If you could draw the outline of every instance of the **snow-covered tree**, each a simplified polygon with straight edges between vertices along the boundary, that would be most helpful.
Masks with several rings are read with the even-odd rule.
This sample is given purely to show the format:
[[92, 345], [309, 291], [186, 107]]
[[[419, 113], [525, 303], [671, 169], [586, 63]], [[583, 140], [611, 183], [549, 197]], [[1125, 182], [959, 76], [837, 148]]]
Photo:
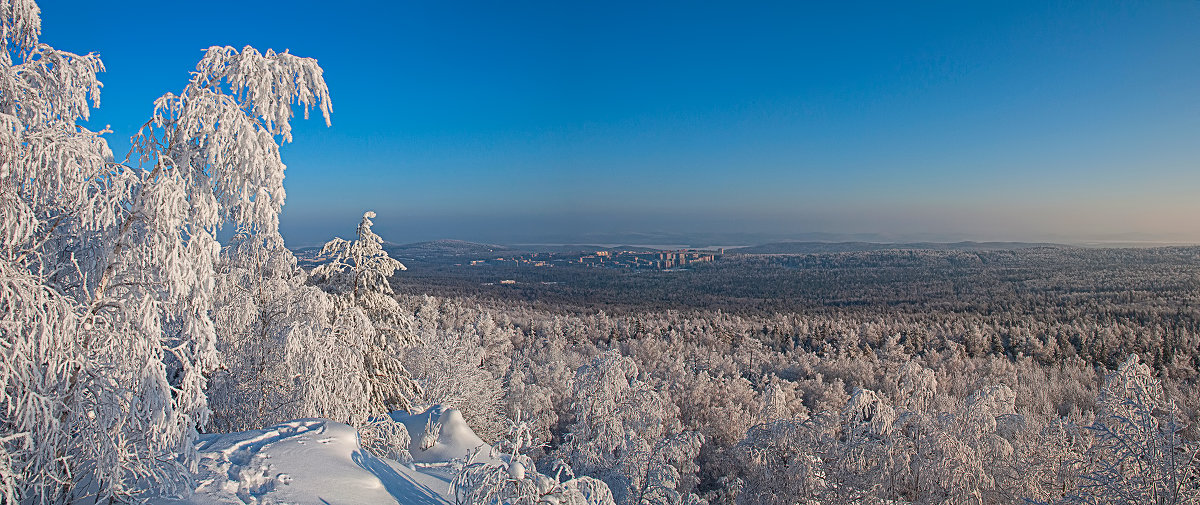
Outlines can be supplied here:
[[[677, 407], [638, 378], [639, 368], [633, 360], [615, 351], [608, 351], [577, 371], [573, 391], [573, 410], [575, 421], [569, 428], [569, 435], [559, 452], [577, 472], [598, 478], [608, 484], [618, 504], [639, 503], [651, 489], [660, 495], [666, 487], [686, 492], [690, 485], [660, 465], [687, 465], [682, 461], [695, 457], [702, 438], [686, 437], [669, 438], [682, 433]], [[668, 457], [663, 451], [672, 450], [674, 442], [679, 444], [678, 453]]]
[[[134, 151], [142, 163], [151, 167], [145, 177], [141, 198], [134, 200], [133, 211], [121, 228], [154, 230], [134, 237], [118, 237], [113, 259], [98, 280], [101, 292], [108, 286], [129, 285], [123, 279], [162, 267], [169, 275], [167, 279], [183, 286], [166, 292], [187, 297], [179, 310], [176, 341], [193, 342], [194, 353], [204, 352], [213, 357], [216, 334], [210, 319], [220, 246], [215, 239], [218, 228], [234, 226], [247, 242], [254, 241], [269, 249], [283, 246], [278, 231], [278, 216], [284, 202], [283, 178], [285, 167], [279, 155], [280, 142], [290, 142], [293, 106], [299, 104], [307, 117], [309, 109], [317, 107], [329, 124], [330, 100], [317, 61], [268, 50], [265, 54], [246, 46], [241, 52], [229, 47], [211, 47], [198, 64], [192, 78], [179, 94], [169, 93], [156, 100], [154, 114], [135, 137]], [[188, 364], [188, 359], [179, 358], [177, 367], [198, 408], [203, 409], [202, 374], [215, 366], [215, 359], [201, 367]], [[178, 258], [191, 259], [187, 262], [162, 260]]]
[[[365, 407], [370, 400], [365, 361], [371, 339], [375, 334], [374, 326], [360, 309], [346, 310], [336, 297], [306, 283], [307, 278], [287, 249], [260, 247], [235, 236], [232, 244], [224, 249], [218, 272], [217, 296], [213, 316], [218, 331], [218, 349], [223, 355], [222, 366], [212, 376], [209, 389], [210, 403], [214, 412], [212, 427], [219, 431], [235, 431], [251, 429], [301, 417], [325, 417], [358, 425], [365, 421], [369, 413]], [[231, 250], [246, 246], [244, 251]]]
[[791, 418], [791, 414], [786, 403], [786, 394], [778, 380], [773, 380], [763, 389], [763, 407], [759, 416], [762, 422], [767, 423], [779, 420]]
[[473, 336], [454, 331], [440, 330], [420, 343], [405, 350], [403, 356], [405, 367], [420, 387], [414, 398], [421, 405], [443, 404], [459, 409], [472, 429], [483, 438], [490, 440], [502, 434], [505, 427], [499, 404], [504, 393], [503, 383], [482, 366], [486, 353]]
[[826, 413], [804, 420], [779, 420], [753, 426], [733, 449], [733, 456], [746, 471], [734, 483], [739, 503], [754, 504], [795, 503], [814, 505], [828, 501], [837, 489], [837, 482], [832, 482], [822, 456], [828, 452], [836, 437], [836, 419], [833, 413]]
[[0, 396], [0, 465], [12, 469], [0, 475], [0, 488], [11, 502], [63, 502], [88, 492], [99, 498], [129, 495], [148, 485], [169, 487], [181, 480], [192, 460], [197, 427], [207, 423], [206, 375], [218, 365], [213, 320], [215, 268], [220, 249], [215, 233], [226, 224], [249, 230], [269, 241], [277, 235], [277, 217], [283, 198], [279, 142], [290, 140], [291, 106], [318, 107], [328, 120], [329, 99], [316, 61], [272, 52], [210, 48], [180, 95], [168, 94], [156, 101], [153, 117], [135, 138], [135, 151], [147, 169], [114, 163], [103, 137], [78, 125], [98, 101], [100, 59], [59, 51], [39, 42], [39, 8], [29, 0], [0, 0], [0, 147], [0, 263], [4, 278], [0, 380], [5, 381]]
[[865, 389], [857, 389], [841, 414], [841, 435], [832, 449], [826, 454], [830, 461], [829, 475], [836, 485], [827, 490], [842, 502], [860, 502], [887, 496], [891, 491], [891, 471], [899, 452], [896, 442], [896, 423], [898, 414], [894, 408], [885, 398], [873, 391]]
[[326, 295], [314, 287], [304, 285], [305, 276], [286, 249], [259, 247], [250, 237], [238, 236], [223, 251], [217, 273], [219, 280], [216, 284], [213, 317], [217, 333], [217, 347], [222, 356], [221, 367], [210, 376], [209, 399], [213, 413], [211, 425], [216, 432], [242, 431], [270, 425], [290, 419], [316, 415], [304, 409], [304, 398], [300, 395], [301, 381], [289, 364], [287, 352], [289, 340], [330, 332]]
[[531, 505], [549, 503], [580, 505], [614, 505], [613, 497], [607, 485], [601, 481], [585, 476], [576, 477], [569, 466], [557, 460], [553, 466], [553, 475], [539, 473], [535, 463], [527, 454], [534, 441], [530, 426], [518, 417], [514, 420], [510, 420], [507, 434], [498, 440], [491, 454], [483, 454], [478, 451], [472, 451], [451, 483], [458, 504], [501, 505]]
[[411, 318], [401, 307], [393, 295], [390, 280], [395, 271], [407, 269], [401, 262], [390, 257], [382, 246], [384, 240], [372, 231], [374, 211], [365, 212], [358, 227], [356, 239], [352, 241], [336, 238], [324, 244], [320, 257], [326, 262], [312, 269], [310, 281], [335, 297], [335, 309], [339, 321], [357, 321], [364, 318], [363, 329], [354, 331], [360, 333], [365, 340], [362, 346], [362, 368], [370, 397], [367, 407], [372, 414], [381, 415], [394, 410], [408, 410], [412, 408], [411, 399], [421, 391], [401, 362], [401, 356], [405, 349], [417, 342]]
[[1094, 434], [1093, 442], [1084, 457], [1085, 467], [1078, 488], [1063, 500], [1067, 503], [1100, 504], [1200, 504], [1200, 447], [1194, 442], [1184, 440], [1179, 432], [1183, 429], [1176, 404], [1166, 399], [1161, 384], [1152, 375], [1149, 368], [1134, 354], [1128, 357], [1118, 369], [1108, 375], [1097, 401], [1097, 417], [1090, 427]]
[[1030, 438], [1029, 445], [1018, 469], [1017, 479], [1022, 496], [1035, 503], [1054, 503], [1078, 487], [1078, 479], [1084, 467], [1084, 458], [1091, 438], [1086, 427], [1091, 424], [1083, 422], [1077, 415], [1051, 420], [1034, 436]]
[[341, 294], [345, 293], [356, 299], [374, 293], [389, 294], [393, 292], [389, 281], [395, 271], [407, 269], [402, 263], [390, 257], [382, 247], [383, 239], [372, 231], [373, 223], [376, 213], [368, 210], [363, 216], [357, 228], [357, 238], [352, 241], [339, 238], [335, 238], [324, 245], [320, 254], [327, 261], [313, 269], [312, 273], [314, 280], [328, 291]]

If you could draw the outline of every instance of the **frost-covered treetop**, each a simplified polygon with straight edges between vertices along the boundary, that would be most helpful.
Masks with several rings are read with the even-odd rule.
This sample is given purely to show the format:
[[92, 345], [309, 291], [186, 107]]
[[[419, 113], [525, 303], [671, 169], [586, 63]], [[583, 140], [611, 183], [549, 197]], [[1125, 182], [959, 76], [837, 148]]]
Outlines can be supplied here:
[[41, 27], [40, 8], [31, 0], [0, 0], [0, 40], [3, 40], [4, 50], [0, 55], [0, 63], [12, 65], [11, 52], [25, 53], [31, 50], [37, 45]]
[[321, 252], [321, 256], [328, 259], [328, 263], [316, 267], [313, 271], [313, 276], [323, 284], [335, 291], [350, 292], [356, 298], [365, 292], [384, 293], [388, 294], [392, 292], [388, 279], [398, 270], [407, 270], [401, 262], [390, 257], [382, 247], [383, 239], [372, 231], [373, 220], [377, 215], [372, 211], [366, 211], [357, 229], [357, 239], [353, 241], [336, 238], [326, 243]]
[[[286, 143], [291, 141], [292, 106], [299, 104], [303, 110], [304, 118], [308, 119], [310, 109], [315, 107], [320, 110], [327, 126], [330, 125], [331, 104], [328, 89], [323, 79], [323, 72], [315, 59], [295, 56], [286, 51], [278, 53], [268, 49], [264, 54], [247, 45], [240, 53], [232, 47], [213, 46], [208, 49], [205, 56], [197, 65], [191, 81], [179, 99], [203, 90], [215, 91], [226, 85], [237, 92], [238, 103], [253, 117], [258, 118], [265, 129], [273, 135], [280, 135]], [[165, 95], [157, 105], [162, 106], [172, 95]]]
[[216, 227], [227, 221], [268, 241], [278, 243], [278, 217], [285, 199], [283, 180], [285, 167], [279, 155], [279, 142], [291, 142], [292, 107], [299, 104], [306, 119], [311, 108], [318, 108], [328, 126], [332, 107], [327, 86], [316, 60], [270, 50], [261, 53], [248, 45], [240, 52], [230, 46], [209, 48], [197, 66], [188, 85], [178, 94], [168, 93], [156, 100], [153, 117], [137, 134], [134, 148], [143, 163], [153, 161], [155, 172], [173, 168], [193, 187], [214, 190], [190, 194], [189, 201], [202, 218], [200, 226]]
[[[30, 0], [0, 0], [0, 31], [4, 37], [0, 54], [0, 255], [18, 264], [27, 265], [40, 262], [36, 250], [53, 240], [53, 233], [71, 227], [71, 216], [78, 216], [84, 229], [93, 230], [115, 219], [110, 209], [97, 200], [94, 186], [107, 175], [106, 159], [111, 157], [106, 142], [96, 134], [76, 124], [78, 120], [89, 118], [89, 107], [99, 104], [100, 83], [96, 75], [105, 68], [95, 54], [81, 56], [37, 43], [40, 30], [39, 8]], [[55, 267], [42, 265], [38, 268], [51, 271]], [[107, 178], [110, 185], [120, 184], [115, 179]]]

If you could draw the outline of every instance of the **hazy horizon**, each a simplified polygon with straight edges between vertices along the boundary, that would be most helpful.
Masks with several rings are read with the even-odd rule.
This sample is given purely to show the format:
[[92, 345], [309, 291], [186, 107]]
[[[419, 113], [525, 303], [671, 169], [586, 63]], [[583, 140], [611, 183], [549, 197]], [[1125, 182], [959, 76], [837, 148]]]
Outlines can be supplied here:
[[[512, 245], [516, 244], [539, 245], [573, 244], [604, 245], [639, 245], [672, 244], [692, 247], [757, 245], [775, 242], [854, 242], [897, 243], [1008, 242], [1127, 246], [1186, 245], [1200, 244], [1194, 237], [1163, 234], [1159, 235], [1136, 232], [1078, 235], [1048, 233], [1034, 234], [1000, 233], [932, 233], [916, 231], [855, 231], [746, 228], [742, 229], [728, 228], [705, 229], [695, 226], [636, 229], [624, 229], [613, 223], [580, 229], [573, 226], [587, 219], [578, 216], [525, 218], [536, 225], [523, 227], [518, 223], [495, 218], [453, 223], [454, 217], [436, 216], [422, 219], [380, 215], [375, 220], [374, 230], [388, 243], [403, 244], [440, 240], [459, 240], [478, 243]], [[347, 238], [354, 234], [355, 217], [328, 216], [326, 222], [296, 227], [296, 221], [284, 221], [284, 232], [292, 248], [316, 246], [336, 236]]]

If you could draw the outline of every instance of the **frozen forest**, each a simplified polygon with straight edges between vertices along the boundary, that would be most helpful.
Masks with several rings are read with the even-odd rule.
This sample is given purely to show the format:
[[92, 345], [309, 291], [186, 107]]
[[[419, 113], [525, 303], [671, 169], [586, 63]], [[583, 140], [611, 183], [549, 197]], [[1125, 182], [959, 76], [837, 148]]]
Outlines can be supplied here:
[[[105, 135], [81, 125], [100, 102], [100, 57], [59, 51], [40, 40], [39, 8], [32, 0], [0, 0], [0, 384], [0, 504], [144, 503], [825, 504], [1200, 503], [1200, 326], [1164, 323], [1182, 313], [1148, 310], [1110, 325], [1028, 311], [1021, 315], [948, 307], [922, 318], [888, 311], [844, 313], [789, 311], [741, 314], [717, 309], [602, 311], [460, 295], [412, 293], [394, 289], [406, 266], [388, 255], [367, 211], [352, 238], [328, 241], [315, 268], [301, 268], [279, 232], [285, 167], [280, 154], [298, 114], [331, 120], [330, 94], [317, 61], [285, 52], [215, 46], [206, 51], [188, 80], [153, 103], [128, 155], [113, 156]], [[1095, 304], [1080, 310], [1116, 312], [1123, 306]]]

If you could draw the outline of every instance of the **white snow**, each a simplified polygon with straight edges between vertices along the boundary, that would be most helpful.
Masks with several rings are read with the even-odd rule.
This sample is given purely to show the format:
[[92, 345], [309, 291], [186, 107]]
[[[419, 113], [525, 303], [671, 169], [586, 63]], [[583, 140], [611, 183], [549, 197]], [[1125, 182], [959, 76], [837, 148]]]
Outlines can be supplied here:
[[507, 470], [511, 479], [519, 481], [525, 479], [525, 468], [523, 464], [519, 462], [514, 461], [510, 462]]
[[[199, 463], [193, 495], [184, 497], [157, 497], [150, 502], [157, 505], [246, 504], [283, 503], [297, 505], [451, 504], [454, 500], [449, 488], [453, 473], [452, 459], [466, 456], [471, 449], [481, 448], [481, 454], [490, 454], [492, 450], [465, 424], [458, 410], [435, 406], [420, 414], [393, 413], [392, 417], [406, 425], [412, 435], [414, 464], [408, 465], [372, 455], [361, 448], [357, 429], [348, 425], [323, 419], [305, 419], [289, 421], [267, 429], [203, 436], [197, 444]], [[430, 435], [421, 444], [426, 425], [430, 427]]]
[[392, 419], [405, 425], [411, 439], [410, 451], [414, 462], [429, 464], [435, 464], [466, 457], [471, 450], [479, 449], [480, 455], [491, 455], [491, 448], [471, 430], [458, 410], [436, 405], [419, 414], [410, 414], [398, 411], [390, 414]]

